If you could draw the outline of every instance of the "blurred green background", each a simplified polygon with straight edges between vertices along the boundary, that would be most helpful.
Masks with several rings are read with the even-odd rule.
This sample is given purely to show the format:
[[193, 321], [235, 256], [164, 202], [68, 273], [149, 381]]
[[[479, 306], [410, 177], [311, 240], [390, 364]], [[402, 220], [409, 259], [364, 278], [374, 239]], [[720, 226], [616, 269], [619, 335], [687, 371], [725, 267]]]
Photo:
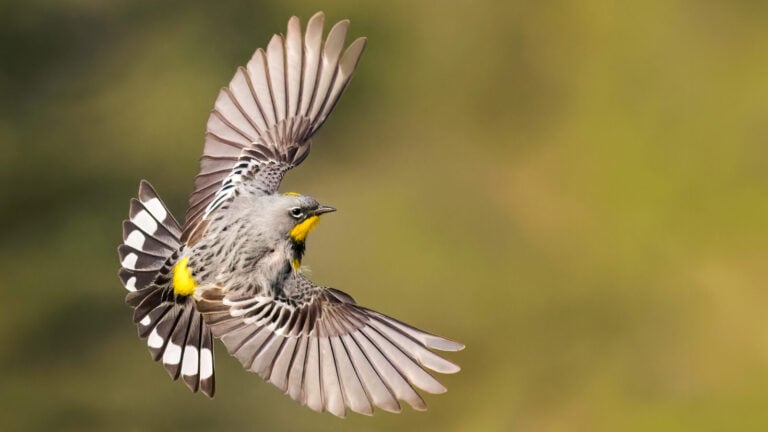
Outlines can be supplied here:
[[[32, 0], [0, 3], [0, 289], [3, 297], [0, 318], [0, 430], [51, 430], [522, 431], [768, 431], [768, 105], [768, 2], [655, 1], [627, 3], [466, 1], [449, 2], [187, 1]], [[423, 328], [467, 343], [467, 350], [447, 356], [463, 366], [461, 374], [442, 377], [450, 392], [426, 398], [431, 410], [339, 419], [302, 408], [242, 368], [218, 346], [218, 392], [214, 401], [189, 392], [150, 360], [145, 344], [137, 339], [116, 273], [120, 225], [141, 177], [149, 179], [181, 218], [202, 148], [205, 121], [220, 86], [295, 13], [305, 22], [316, 10], [326, 10], [329, 22], [351, 18], [351, 36], [368, 35], [369, 44], [354, 81], [315, 142], [313, 153], [300, 169], [290, 173], [282, 189], [308, 193], [339, 208], [311, 237], [307, 259], [315, 280], [350, 292], [358, 301]]]

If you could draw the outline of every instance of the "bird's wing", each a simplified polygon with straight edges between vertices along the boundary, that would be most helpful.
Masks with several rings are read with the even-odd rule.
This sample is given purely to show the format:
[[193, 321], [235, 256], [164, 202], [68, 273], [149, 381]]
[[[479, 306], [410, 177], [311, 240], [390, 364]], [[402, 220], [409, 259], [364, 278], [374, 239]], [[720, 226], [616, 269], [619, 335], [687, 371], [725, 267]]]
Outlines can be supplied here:
[[273, 296], [234, 293], [218, 287], [203, 291], [198, 299], [198, 308], [215, 335], [221, 339], [231, 355], [237, 358], [246, 369], [256, 373], [279, 388], [295, 400], [317, 411], [326, 411], [344, 417], [347, 407], [356, 412], [371, 415], [375, 406], [391, 412], [400, 412], [399, 400], [404, 400], [416, 409], [423, 410], [427, 407], [415, 388], [431, 393], [443, 393], [447, 389], [426, 371], [455, 374], [460, 368], [429, 350], [457, 351], [464, 347], [459, 343], [430, 334], [357, 304], [349, 295], [331, 288], [319, 287], [296, 272], [287, 281], [282, 291]]
[[229, 85], [220, 91], [207, 124], [205, 144], [200, 167], [189, 202], [182, 240], [187, 241], [198, 224], [233, 195], [236, 188], [245, 183], [255, 193], [271, 194], [276, 191], [284, 173], [304, 160], [310, 150], [310, 138], [323, 123], [348, 84], [366, 44], [366, 38], [358, 38], [344, 50], [344, 43], [349, 23], [347, 19], [334, 25], [323, 42], [324, 15], [321, 11], [310, 18], [303, 38], [299, 18], [293, 17], [289, 20], [286, 36], [274, 35], [265, 50], [258, 49], [246, 66], [238, 69]]

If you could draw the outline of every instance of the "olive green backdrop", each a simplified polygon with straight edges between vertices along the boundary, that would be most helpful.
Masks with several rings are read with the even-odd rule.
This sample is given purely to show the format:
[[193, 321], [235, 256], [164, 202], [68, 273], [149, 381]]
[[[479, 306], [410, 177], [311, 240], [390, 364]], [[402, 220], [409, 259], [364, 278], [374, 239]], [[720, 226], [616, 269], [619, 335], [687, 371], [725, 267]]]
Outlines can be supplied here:
[[[644, 1], [627, 3], [467, 1], [454, 2], [186, 1], [32, 0], [0, 3], [0, 408], [0, 431], [12, 430], [511, 431], [768, 431], [768, 5], [764, 2]], [[326, 10], [329, 22], [351, 18], [351, 36], [368, 35], [369, 44], [353, 83], [316, 140], [313, 153], [281, 188], [313, 195], [338, 208], [310, 238], [307, 260], [316, 281], [350, 292], [358, 301], [426, 329], [467, 343], [467, 350], [447, 356], [464, 367], [460, 374], [442, 377], [449, 393], [426, 397], [430, 411], [338, 418], [304, 409], [242, 368], [217, 345], [218, 390], [215, 400], [191, 393], [150, 360], [145, 344], [137, 339], [116, 273], [122, 221], [140, 178], [150, 179], [178, 217], [183, 215], [201, 151], [206, 118], [220, 86], [295, 13], [305, 21], [316, 10]]]

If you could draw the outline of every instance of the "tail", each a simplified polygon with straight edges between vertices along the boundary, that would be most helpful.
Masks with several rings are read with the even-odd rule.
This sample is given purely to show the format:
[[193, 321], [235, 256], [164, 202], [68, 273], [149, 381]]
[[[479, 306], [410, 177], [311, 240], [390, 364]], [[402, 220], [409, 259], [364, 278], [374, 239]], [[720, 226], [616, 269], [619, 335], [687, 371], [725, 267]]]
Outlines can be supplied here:
[[180, 240], [181, 227], [147, 181], [141, 180], [138, 199], [131, 199], [129, 219], [123, 222], [123, 242], [118, 249], [122, 267], [119, 272], [119, 277], [127, 290], [126, 303], [135, 309], [133, 319], [141, 339], [147, 338], [147, 344], [155, 362], [161, 359], [166, 370], [174, 381], [181, 376], [186, 385], [194, 392], [201, 391], [211, 398], [215, 392], [212, 333], [196, 308], [192, 297], [175, 294], [171, 282], [171, 272], [184, 246]]

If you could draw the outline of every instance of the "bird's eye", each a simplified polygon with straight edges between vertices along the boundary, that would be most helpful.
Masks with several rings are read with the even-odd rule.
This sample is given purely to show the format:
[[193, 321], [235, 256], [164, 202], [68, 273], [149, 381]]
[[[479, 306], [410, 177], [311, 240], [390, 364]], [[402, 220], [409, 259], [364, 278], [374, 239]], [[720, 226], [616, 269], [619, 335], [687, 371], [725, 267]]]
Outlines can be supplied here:
[[304, 216], [302, 209], [298, 207], [295, 207], [290, 209], [290, 215], [295, 218], [298, 219]]

